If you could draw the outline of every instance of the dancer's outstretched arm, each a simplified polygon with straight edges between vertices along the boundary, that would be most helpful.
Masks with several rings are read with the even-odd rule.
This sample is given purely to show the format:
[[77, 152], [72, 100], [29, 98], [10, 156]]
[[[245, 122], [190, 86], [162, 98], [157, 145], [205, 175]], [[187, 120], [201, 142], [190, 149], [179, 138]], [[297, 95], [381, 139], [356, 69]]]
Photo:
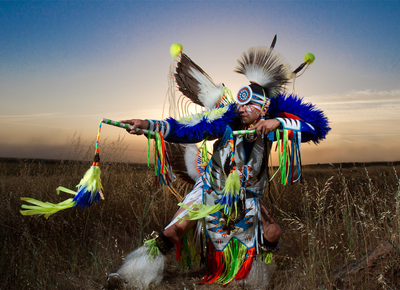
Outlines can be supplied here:
[[140, 119], [132, 119], [128, 120], [123, 120], [118, 122], [128, 124], [134, 127], [133, 129], [127, 129], [127, 132], [131, 134], [140, 135], [142, 135], [144, 132], [141, 130], [134, 130], [137, 129], [143, 129], [147, 130], [149, 127], [149, 121]]

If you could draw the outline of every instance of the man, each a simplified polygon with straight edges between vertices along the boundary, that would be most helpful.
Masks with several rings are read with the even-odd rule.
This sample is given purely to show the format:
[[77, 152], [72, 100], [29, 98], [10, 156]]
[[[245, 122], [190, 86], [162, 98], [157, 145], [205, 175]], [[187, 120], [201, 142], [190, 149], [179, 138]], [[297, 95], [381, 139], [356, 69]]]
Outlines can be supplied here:
[[[250, 103], [238, 106], [238, 115], [242, 124], [246, 126], [253, 125], [251, 129], [256, 130], [257, 135], [267, 135], [271, 132], [275, 132], [282, 124], [276, 119], [267, 119], [269, 120], [262, 119], [266, 114], [269, 108], [265, 106], [261, 112], [261, 105], [250, 101]], [[264, 238], [268, 241], [267, 243], [276, 245], [281, 235], [281, 230], [279, 226], [275, 221], [263, 203], [262, 206], [263, 214], [261, 215], [264, 232]], [[178, 243], [183, 236], [192, 228], [194, 227], [197, 222], [196, 220], [184, 220], [184, 221], [172, 223], [170, 226], [165, 229], [164, 234], [174, 244]], [[124, 120], [120, 122], [132, 125], [135, 128], [127, 131], [131, 134], [142, 135], [143, 131], [134, 129], [146, 129], [148, 130], [151, 121], [145, 120], [131, 119], [133, 120]], [[183, 207], [176, 214], [174, 218], [183, 212]], [[244, 142], [250, 144], [246, 146], [251, 146], [254, 144], [245, 140]], [[169, 141], [168, 136], [166, 136], [164, 140]], [[187, 140], [182, 141], [187, 143]], [[189, 203], [188, 206], [194, 203]]]
[[[237, 103], [219, 101], [207, 111], [176, 120], [172, 118], [162, 121], [133, 119], [120, 121], [134, 126], [128, 133], [140, 135], [144, 133], [141, 129], [159, 132], [164, 136], [165, 141], [175, 143], [195, 143], [205, 140], [216, 140], [212, 156], [206, 167], [202, 169], [193, 190], [185, 197], [173, 219], [163, 232], [153, 235], [154, 243], [164, 254], [176, 244], [181, 245], [181, 240], [190, 230], [194, 228], [194, 238], [191, 244], [196, 246], [197, 253], [202, 249], [201, 245], [206, 246], [207, 274], [202, 283], [228, 283], [234, 280], [242, 280], [254, 286], [255, 281], [254, 274], [256, 269], [266, 265], [255, 259], [256, 256], [267, 255], [266, 264], [270, 263], [271, 257], [270, 253], [278, 249], [281, 229], [260, 199], [269, 181], [268, 170], [268, 160], [273, 141], [278, 141], [282, 154], [286, 159], [280, 160], [280, 166], [285, 175], [282, 179], [284, 183], [292, 183], [301, 173], [299, 143], [308, 141], [319, 142], [330, 130], [327, 120], [321, 111], [308, 104], [304, 104], [300, 98], [279, 93], [280, 89], [288, 80], [283, 65], [274, 58], [270, 49], [251, 50], [245, 54], [236, 71], [246, 75], [251, 84], [240, 89], [237, 95]], [[150, 251], [142, 250], [127, 257], [126, 262], [118, 272], [109, 276], [109, 285], [124, 279], [130, 286], [135, 284], [145, 288], [156, 279], [151, 281], [141, 278], [143, 272], [133, 268], [141, 261], [140, 269], [145, 268], [155, 272], [155, 262], [152, 266], [150, 260], [143, 262]], [[193, 80], [199, 81], [197, 87], [205, 88], [204, 79], [199, 74], [206, 74], [183, 53], [175, 77], [181, 91], [187, 96], [191, 94], [192, 88], [187, 88]], [[268, 283], [264, 276], [257, 285], [264, 285]], [[205, 242], [201, 237], [205, 231]], [[158, 262], [160, 270], [163, 261]], [[202, 95], [201, 90], [194, 95]], [[237, 134], [238, 130], [247, 130]]]

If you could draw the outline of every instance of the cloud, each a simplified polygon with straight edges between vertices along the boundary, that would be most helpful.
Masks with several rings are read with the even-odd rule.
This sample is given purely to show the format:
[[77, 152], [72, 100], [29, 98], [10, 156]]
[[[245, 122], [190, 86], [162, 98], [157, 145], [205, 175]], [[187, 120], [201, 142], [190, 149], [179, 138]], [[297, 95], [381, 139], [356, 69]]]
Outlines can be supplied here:
[[32, 126], [38, 127], [51, 128], [68, 130], [71, 129], [65, 126], [60, 126], [51, 120], [58, 118], [62, 115], [58, 113], [40, 113], [38, 114], [16, 114], [0, 115], [1, 122], [9, 125], [13, 125]]
[[137, 112], [133, 106], [132, 110], [110, 111], [106, 109], [98, 110], [94, 114], [90, 114], [68, 115], [69, 118], [86, 118], [84, 119], [93, 118], [99, 118], [99, 120], [103, 118], [108, 118], [116, 121], [123, 119], [132, 119], [134, 118], [139, 119], [152, 118], [156, 119], [160, 119], [162, 114], [162, 109], [153, 109], [151, 108], [141, 109]]
[[399, 119], [400, 113], [400, 89], [385, 91], [366, 90], [358, 91], [351, 91], [345, 94], [338, 94], [316, 95], [308, 97], [307, 100], [315, 104], [325, 112], [331, 122], [360, 122], [372, 120], [379, 121], [395, 121]]
[[317, 146], [304, 144], [302, 147], [302, 160], [303, 164], [346, 162], [366, 162], [387, 161], [391, 162], [400, 160], [400, 152], [398, 149], [400, 145], [400, 141], [399, 138], [392, 138], [369, 140], [361, 140], [344, 138], [339, 141], [341, 142], [324, 142]]
[[15, 125], [32, 126], [39, 127], [50, 128], [59, 129], [70, 130], [71, 128], [59, 126], [52, 125], [46, 124], [37, 124], [29, 122], [13, 122], [11, 123]]
[[369, 103], [373, 103], [388, 102], [392, 101], [396, 102], [400, 102], [400, 89], [393, 90], [387, 91], [378, 91], [367, 89], [369, 90], [355, 91], [350, 91], [345, 94], [335, 94], [315, 95], [307, 97], [307, 101], [316, 102], [319, 104], [346, 104]]
[[41, 113], [37, 114], [14, 114], [0, 115], [0, 119], [16, 120], [21, 119], [25, 119], [30, 118], [28, 119], [44, 118], [53, 117], [57, 115], [59, 115], [59, 113]]

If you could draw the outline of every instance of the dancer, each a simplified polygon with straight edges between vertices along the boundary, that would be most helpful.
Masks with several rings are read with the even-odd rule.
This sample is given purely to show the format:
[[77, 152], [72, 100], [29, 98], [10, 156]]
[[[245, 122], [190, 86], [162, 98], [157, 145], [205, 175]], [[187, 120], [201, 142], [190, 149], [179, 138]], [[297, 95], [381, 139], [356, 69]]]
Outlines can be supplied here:
[[[229, 283], [236, 279], [255, 287], [268, 284], [273, 252], [279, 249], [280, 227], [261, 200], [270, 178], [268, 171], [268, 161], [273, 141], [277, 142], [282, 184], [291, 184], [301, 178], [300, 143], [312, 141], [316, 143], [325, 138], [329, 130], [328, 121], [323, 112], [296, 96], [284, 93], [284, 86], [305, 66], [314, 61], [310, 57], [297, 69], [291, 73], [278, 55], [274, 53], [275, 38], [270, 48], [253, 48], [243, 55], [235, 72], [246, 75], [250, 83], [240, 89], [235, 102], [229, 96], [229, 90], [224, 86], [216, 86], [208, 75], [185, 54], [181, 52], [174, 76], [179, 90], [195, 103], [204, 106], [208, 110], [181, 118], [169, 118], [165, 120], [135, 119], [120, 121], [134, 126], [128, 133], [140, 135], [143, 129], [159, 132], [167, 142], [185, 145], [188, 173], [196, 182], [194, 188], [184, 199], [170, 224], [160, 233], [154, 233], [144, 246], [130, 254], [121, 268], [108, 276], [109, 287], [120, 284], [144, 288], [161, 281], [164, 264], [164, 255], [177, 244], [178, 258], [189, 260], [198, 255], [206, 261], [207, 273], [201, 283]], [[204, 140], [216, 140], [211, 158], [200, 154], [204, 151], [190, 145]], [[193, 228], [193, 237], [187, 236]]]

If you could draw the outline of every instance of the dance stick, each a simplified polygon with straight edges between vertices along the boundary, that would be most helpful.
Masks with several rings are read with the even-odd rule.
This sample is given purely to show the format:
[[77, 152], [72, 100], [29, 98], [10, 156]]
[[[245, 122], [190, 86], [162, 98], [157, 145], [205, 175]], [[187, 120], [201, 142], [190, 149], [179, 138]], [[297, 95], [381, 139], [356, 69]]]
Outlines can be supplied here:
[[[148, 130], [144, 129], [141, 129], [135, 128], [131, 125], [123, 123], [116, 121], [111, 120], [109, 119], [103, 118], [102, 121], [103, 123], [126, 129], [132, 129], [136, 131], [141, 130], [145, 133], [143, 134], [148, 134]], [[150, 131], [151, 135], [154, 135], [155, 133]]]
[[[131, 125], [115, 121], [109, 119], [103, 118], [102, 121], [103, 123], [119, 127], [126, 129], [134, 129], [135, 131], [142, 130], [146, 135], [148, 132], [148, 130], [144, 129], [133, 128], [133, 126]], [[235, 136], [249, 134], [255, 134], [256, 132], [256, 130], [254, 129], [252, 130], [241, 130], [233, 131], [233, 135]], [[271, 136], [273, 140], [273, 137], [275, 133], [276, 132], [270, 132], [267, 137], [271, 139]], [[154, 132], [151, 132], [152, 135], [154, 135]]]

